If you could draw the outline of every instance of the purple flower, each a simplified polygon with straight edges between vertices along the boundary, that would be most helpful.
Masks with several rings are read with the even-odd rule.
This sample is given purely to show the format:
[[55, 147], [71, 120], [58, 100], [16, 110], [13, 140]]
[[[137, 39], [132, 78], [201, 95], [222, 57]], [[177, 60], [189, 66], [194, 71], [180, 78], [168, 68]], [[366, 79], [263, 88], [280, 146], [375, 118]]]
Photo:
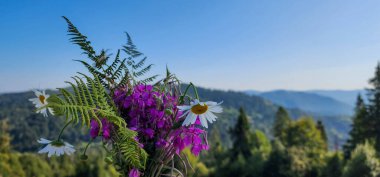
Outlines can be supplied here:
[[134, 168], [132, 169], [131, 169], [129, 173], [129, 177], [140, 177], [140, 173], [138, 169]]
[[[104, 117], [101, 121], [102, 125], [102, 135], [105, 140], [107, 140], [111, 138], [112, 123], [111, 123], [105, 118]], [[99, 136], [100, 127], [98, 123], [95, 119], [92, 119], [90, 123], [90, 137], [93, 138], [97, 138], [95, 137]]]
[[134, 137], [134, 141], [135, 139], [136, 143], [137, 141], [140, 148], [144, 148], [144, 145], [143, 144], [139, 142], [139, 138], [138, 137]]
[[148, 128], [143, 131], [145, 135], [146, 136], [150, 138], [153, 138], [154, 136], [154, 130], [149, 128]]
[[167, 146], [168, 143], [163, 139], [161, 138], [155, 143], [156, 147], [161, 148]]
[[90, 123], [90, 137], [92, 138], [96, 138], [99, 134], [100, 128], [98, 122], [94, 119], [92, 119]]
[[110, 123], [107, 119], [103, 118], [102, 121], [102, 135], [105, 140], [107, 140], [111, 138], [111, 135], [112, 123]]
[[142, 147], [151, 147], [152, 145], [165, 150], [171, 150], [167, 153], [175, 153], [180, 154], [183, 149], [187, 147], [191, 148], [193, 154], [198, 155], [203, 150], [207, 150], [206, 132], [200, 128], [198, 128], [200, 125], [199, 119], [195, 125], [193, 125], [184, 127], [182, 126], [173, 130], [174, 125], [184, 120], [179, 117], [184, 113], [178, 110], [178, 97], [169, 92], [156, 91], [151, 85], [147, 85], [139, 84], [129, 90], [126, 88], [119, 88], [114, 93], [114, 100], [122, 116], [131, 130], [138, 132], [138, 141]]

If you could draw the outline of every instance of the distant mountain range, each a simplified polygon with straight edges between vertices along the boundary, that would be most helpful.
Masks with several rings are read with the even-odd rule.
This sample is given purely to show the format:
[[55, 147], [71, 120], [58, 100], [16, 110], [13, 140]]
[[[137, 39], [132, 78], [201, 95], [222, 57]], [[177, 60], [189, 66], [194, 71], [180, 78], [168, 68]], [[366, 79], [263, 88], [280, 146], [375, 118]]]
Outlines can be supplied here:
[[[7, 118], [10, 124], [12, 139], [12, 144], [15, 149], [19, 151], [34, 151], [40, 147], [36, 141], [39, 137], [54, 138], [57, 132], [63, 123], [63, 119], [45, 118], [38, 114], [33, 113], [34, 107], [27, 99], [33, 97], [33, 93], [31, 91], [27, 92], [0, 94], [0, 120]], [[220, 133], [224, 142], [228, 145], [230, 141], [229, 139], [228, 130], [235, 124], [238, 114], [239, 107], [243, 107], [248, 115], [253, 128], [259, 129], [263, 131], [270, 137], [273, 123], [277, 109], [280, 104], [276, 104], [262, 96], [250, 95], [240, 92], [214, 90], [202, 88], [198, 88], [198, 93], [203, 101], [211, 100], [214, 101], [225, 101], [222, 105], [224, 109], [223, 113], [218, 115], [218, 121], [211, 125], [210, 130], [217, 128]], [[294, 108], [288, 108], [289, 112], [294, 119], [304, 116], [312, 116], [316, 120], [322, 120], [325, 125], [331, 146], [336, 139], [342, 143], [347, 137], [347, 133], [350, 128], [351, 120], [349, 116], [345, 116], [323, 115]], [[73, 143], [88, 139], [87, 131], [84, 132], [70, 127], [65, 132], [63, 137]], [[317, 103], [323, 104], [335, 101], [327, 99], [321, 99], [322, 101]], [[303, 94], [295, 94], [299, 96], [299, 100], [307, 100], [302, 98]]]
[[320, 95], [332, 98], [339, 101], [349, 105], [354, 106], [358, 95], [361, 94], [364, 98], [366, 95], [365, 90], [361, 90], [357, 89], [359, 90], [312, 90], [306, 91], [306, 92]]
[[356, 99], [356, 98], [359, 93], [365, 97], [364, 90], [352, 90], [348, 91], [336, 90], [319, 90], [301, 91], [279, 90], [270, 91], [266, 92], [262, 92], [251, 90], [245, 91], [245, 93], [262, 97], [284, 107], [289, 108], [293, 108], [300, 109], [304, 111], [322, 115], [326, 116], [337, 115], [352, 115]]

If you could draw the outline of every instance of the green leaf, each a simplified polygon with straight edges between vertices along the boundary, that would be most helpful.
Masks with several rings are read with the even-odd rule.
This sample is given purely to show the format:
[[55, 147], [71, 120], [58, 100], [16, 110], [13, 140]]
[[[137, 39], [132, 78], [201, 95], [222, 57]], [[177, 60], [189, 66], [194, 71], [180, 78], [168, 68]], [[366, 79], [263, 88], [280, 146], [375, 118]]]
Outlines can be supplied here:
[[126, 125], [125, 120], [117, 115], [116, 109], [113, 105], [113, 101], [112, 100], [98, 78], [93, 79], [83, 74], [78, 73], [86, 79], [86, 84], [81, 77], [73, 77], [76, 84], [68, 82], [71, 86], [74, 92], [73, 94], [66, 89], [58, 89], [62, 96], [54, 95], [48, 98], [48, 103], [47, 107], [52, 108], [55, 114], [59, 116], [62, 115], [68, 119], [72, 120], [77, 123], [80, 122], [84, 125], [90, 126], [90, 120], [93, 119], [97, 120], [99, 123], [101, 118], [107, 118], [111, 122], [119, 127], [125, 127]]

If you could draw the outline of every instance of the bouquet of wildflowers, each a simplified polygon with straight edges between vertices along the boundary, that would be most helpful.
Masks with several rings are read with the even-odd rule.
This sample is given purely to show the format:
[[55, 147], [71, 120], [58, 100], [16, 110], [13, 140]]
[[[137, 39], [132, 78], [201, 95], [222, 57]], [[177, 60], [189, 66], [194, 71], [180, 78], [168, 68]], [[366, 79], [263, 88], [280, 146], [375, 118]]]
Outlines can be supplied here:
[[[64, 17], [68, 25], [68, 32], [71, 37], [71, 42], [80, 46], [89, 59], [90, 63], [84, 60], [76, 60], [87, 68], [90, 74], [79, 73], [68, 82], [70, 89], [59, 88], [59, 95], [48, 95], [43, 91], [34, 90], [36, 98], [29, 99], [37, 106], [37, 112], [44, 115], [65, 116], [66, 124], [62, 129], [56, 140], [49, 140], [42, 138], [37, 141], [44, 145], [38, 153], [46, 153], [50, 156], [70, 155], [76, 151], [75, 147], [61, 139], [61, 134], [67, 126], [79, 124], [89, 129], [89, 142], [79, 157], [83, 160], [87, 159], [86, 150], [95, 139], [101, 139], [101, 143], [107, 154], [106, 161], [113, 164], [122, 176], [153, 176], [186, 176], [186, 157], [180, 154], [187, 147], [194, 155], [198, 155], [201, 151], [208, 150], [207, 133], [208, 124], [216, 121], [215, 113], [222, 113], [221, 103], [209, 101], [201, 103], [196, 88], [191, 82], [182, 93], [180, 81], [167, 69], [165, 77], [157, 81], [157, 75], [141, 79], [150, 69], [152, 65], [145, 65], [146, 58], [136, 47], [127, 33], [127, 43], [122, 49], [118, 50], [112, 62], [111, 57], [104, 49], [97, 54], [87, 39], [68, 19]], [[189, 89], [194, 89], [195, 98], [191, 97], [188, 93]]]

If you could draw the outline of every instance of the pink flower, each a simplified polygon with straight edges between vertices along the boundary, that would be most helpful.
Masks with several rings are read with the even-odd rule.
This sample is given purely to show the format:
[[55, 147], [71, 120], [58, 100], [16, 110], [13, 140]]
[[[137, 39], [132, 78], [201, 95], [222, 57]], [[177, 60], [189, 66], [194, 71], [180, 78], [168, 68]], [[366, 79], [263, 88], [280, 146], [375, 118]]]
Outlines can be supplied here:
[[140, 177], [140, 173], [138, 169], [134, 168], [131, 170], [130, 169], [129, 176], [130, 177]]
[[154, 130], [149, 128], [145, 129], [143, 132], [147, 137], [152, 138], [154, 137]]
[[112, 123], [110, 123], [107, 119], [103, 118], [102, 121], [102, 126], [103, 124], [102, 130], [102, 134], [103, 138], [107, 140], [111, 138], [111, 135]]
[[92, 119], [90, 123], [90, 137], [92, 138], [96, 138], [99, 134], [100, 128], [98, 122], [96, 120]]
[[[181, 121], [180, 116], [184, 113], [177, 108], [178, 104], [178, 97], [170, 93], [157, 91], [150, 85], [139, 84], [139, 85], [134, 86], [132, 90], [125, 88], [120, 88], [115, 91], [113, 99], [119, 110], [121, 115], [125, 120], [130, 129], [138, 132], [137, 140], [140, 144], [140, 147], [152, 147], [161, 148], [172, 151], [171, 153], [175, 153], [180, 154], [183, 149], [187, 147], [191, 148], [191, 152], [197, 156], [202, 151], [208, 149], [207, 146], [206, 132], [200, 128], [198, 128], [201, 124], [198, 118], [196, 124], [184, 127], [184, 125], [173, 130], [173, 127]], [[155, 148], [148, 148], [144, 150], [148, 151]]]
[[[112, 125], [107, 119], [104, 118], [101, 120], [102, 124], [102, 135], [105, 140], [107, 140], [111, 138], [111, 130], [113, 126]], [[100, 127], [98, 123], [95, 119], [92, 119], [90, 123], [90, 137], [93, 138], [97, 138], [95, 137], [99, 136]]]

